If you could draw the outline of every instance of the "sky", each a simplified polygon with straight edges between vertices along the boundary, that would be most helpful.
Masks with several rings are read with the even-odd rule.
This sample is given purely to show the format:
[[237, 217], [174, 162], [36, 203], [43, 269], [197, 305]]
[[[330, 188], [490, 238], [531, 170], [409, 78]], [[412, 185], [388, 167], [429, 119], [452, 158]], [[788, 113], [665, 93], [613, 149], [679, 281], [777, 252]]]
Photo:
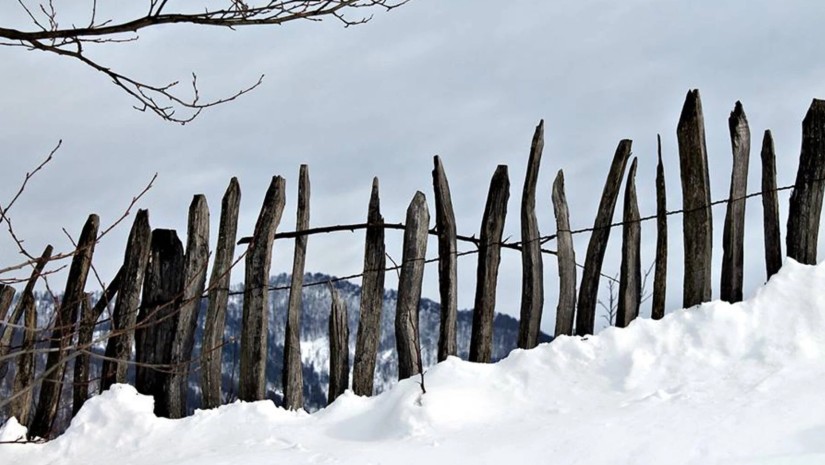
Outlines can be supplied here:
[[[294, 230], [298, 167], [308, 163], [312, 187], [311, 226], [364, 222], [372, 178], [380, 179], [383, 215], [388, 222], [402, 222], [407, 205], [418, 189], [426, 194], [434, 224], [431, 172], [433, 155], [441, 155], [450, 184], [460, 235], [478, 234], [491, 174], [500, 163], [509, 165], [511, 189], [505, 236], [518, 241], [521, 192], [532, 133], [539, 120], [545, 119], [545, 149], [539, 176], [537, 212], [542, 235], [556, 232], [549, 192], [558, 169], [564, 170], [573, 229], [591, 227], [609, 164], [619, 139], [631, 139], [639, 164], [637, 187], [642, 217], [655, 212], [656, 134], [662, 134], [669, 209], [681, 207], [676, 126], [686, 91], [700, 88], [704, 106], [713, 200], [728, 196], [731, 156], [727, 119], [737, 100], [742, 100], [752, 132], [749, 192], [759, 188], [759, 149], [763, 130], [772, 129], [776, 142], [779, 186], [793, 184], [800, 147], [800, 125], [812, 98], [825, 97], [825, 31], [821, 27], [825, 4], [818, 1], [696, 1], [656, 0], [555, 2], [467, 0], [416, 0], [388, 13], [378, 11], [366, 25], [347, 28], [334, 21], [232, 30], [170, 26], [142, 32], [137, 42], [90, 47], [89, 55], [123, 73], [151, 82], [185, 81], [195, 71], [203, 98], [226, 96], [266, 75], [262, 85], [248, 96], [207, 111], [187, 126], [174, 125], [132, 108], [133, 102], [102, 75], [68, 59], [0, 46], [0, 154], [0, 205], [9, 201], [25, 177], [61, 139], [64, 143], [52, 162], [32, 180], [10, 214], [16, 232], [34, 254], [50, 243], [59, 251], [71, 249], [62, 227], [76, 238], [89, 212], [99, 214], [104, 227], [115, 221], [156, 172], [159, 178], [137, 206], [149, 209], [152, 228], [175, 228], [183, 240], [188, 206], [194, 193], [207, 195], [215, 242], [221, 197], [231, 177], [238, 176], [242, 192], [239, 236], [251, 234], [266, 188], [274, 174], [287, 178], [287, 203], [279, 231]], [[363, 232], [310, 237], [306, 270], [347, 276], [363, 269]], [[745, 294], [765, 282], [760, 201], [747, 203]], [[518, 315], [522, 265], [518, 252], [502, 252], [496, 311]], [[102, 281], [109, 281], [121, 263], [131, 216], [97, 246], [94, 263]], [[681, 222], [670, 217], [668, 308], [681, 305]], [[542, 329], [552, 332], [558, 285], [555, 258], [545, 255], [545, 305]], [[471, 308], [475, 293], [475, 256], [459, 261], [459, 308]], [[714, 213], [714, 297], [718, 297], [723, 207], [716, 207]], [[292, 270], [292, 243], [276, 241], [272, 274]], [[622, 232], [616, 228], [611, 237], [604, 273], [618, 274]], [[650, 222], [642, 228], [642, 264], [652, 264], [656, 231]], [[6, 233], [0, 234], [0, 264], [15, 264], [22, 259]], [[436, 266], [426, 269], [423, 296], [438, 299]], [[398, 262], [401, 257], [401, 232], [387, 231], [387, 252]], [[17, 27], [25, 27], [25, 18], [13, 3], [0, 10]], [[127, 15], [111, 2], [100, 2], [102, 15]], [[574, 238], [578, 261], [583, 261], [588, 235]], [[788, 194], [780, 194], [784, 235]], [[53, 289], [64, 288], [59, 274], [51, 279]], [[436, 255], [437, 242], [429, 241], [429, 256]], [[395, 287], [394, 275], [388, 273], [387, 287]], [[243, 280], [240, 268], [232, 281]], [[92, 279], [89, 291], [101, 287]]]

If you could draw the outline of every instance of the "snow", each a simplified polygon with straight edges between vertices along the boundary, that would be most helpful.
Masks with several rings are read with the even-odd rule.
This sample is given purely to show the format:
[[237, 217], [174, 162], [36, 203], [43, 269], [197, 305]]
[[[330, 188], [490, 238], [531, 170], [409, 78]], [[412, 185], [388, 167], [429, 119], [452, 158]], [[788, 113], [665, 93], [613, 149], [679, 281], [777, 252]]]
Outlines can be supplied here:
[[[453, 357], [426, 372], [424, 395], [415, 377], [376, 397], [363, 399], [348, 392], [329, 407], [312, 415], [281, 410], [269, 402], [236, 403], [180, 420], [159, 419], [152, 414], [152, 399], [138, 394], [131, 386], [119, 385], [88, 401], [64, 435], [46, 444], [0, 444], [0, 464], [77, 464], [114, 463], [118, 465], [323, 463], [356, 464], [554, 463], [592, 465], [650, 464], [685, 465], [733, 464], [790, 465], [825, 463], [825, 291], [825, 265], [805, 266], [791, 261], [747, 302], [731, 305], [719, 301], [671, 313], [662, 321], [636, 320], [627, 329], [609, 329], [589, 338], [564, 337], [529, 351], [518, 350], [497, 364], [472, 364]], [[24, 434], [24, 429], [13, 419], [0, 429], [0, 441], [11, 441]]]

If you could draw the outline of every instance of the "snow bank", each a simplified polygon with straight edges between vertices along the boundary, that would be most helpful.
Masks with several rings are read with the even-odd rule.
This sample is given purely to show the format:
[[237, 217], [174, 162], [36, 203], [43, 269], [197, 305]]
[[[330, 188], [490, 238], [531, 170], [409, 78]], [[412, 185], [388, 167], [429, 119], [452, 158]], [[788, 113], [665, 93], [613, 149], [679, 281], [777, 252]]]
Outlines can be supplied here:
[[[825, 265], [805, 266], [789, 260], [780, 272], [749, 301], [733, 305], [717, 302], [669, 314], [663, 321], [637, 320], [626, 329], [610, 329], [590, 338], [562, 338], [529, 351], [516, 350], [506, 359], [494, 365], [473, 364], [452, 358], [425, 373], [426, 395], [415, 377], [376, 398], [360, 398], [348, 392], [328, 408], [312, 415], [282, 411], [268, 402], [236, 403], [180, 420], [157, 419], [152, 413], [152, 399], [138, 394], [131, 386], [119, 385], [87, 402], [63, 437], [42, 445], [0, 445], [0, 464], [80, 464], [113, 463], [117, 465], [323, 463], [365, 464], [546, 463], [597, 465], [644, 464], [825, 464], [825, 402], [821, 393], [825, 384]], [[0, 429], [0, 440], [12, 440], [22, 434], [22, 427], [13, 420]]]

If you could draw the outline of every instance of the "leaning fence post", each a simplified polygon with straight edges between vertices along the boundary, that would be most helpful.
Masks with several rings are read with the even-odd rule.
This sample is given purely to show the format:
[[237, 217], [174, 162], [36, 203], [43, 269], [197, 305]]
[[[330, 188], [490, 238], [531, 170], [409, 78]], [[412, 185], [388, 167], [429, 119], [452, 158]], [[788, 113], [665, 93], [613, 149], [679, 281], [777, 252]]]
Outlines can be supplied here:
[[518, 348], [529, 349], [537, 346], [544, 301], [543, 263], [541, 253], [540, 234], [535, 210], [536, 198], [536, 187], [544, 143], [544, 122], [542, 119], [535, 130], [530, 151], [522, 197], [521, 212], [522, 277], [521, 308], [519, 325]]
[[685, 309], [711, 300], [712, 219], [710, 187], [703, 114], [699, 90], [690, 90], [687, 95], [677, 128], [679, 151], [683, 202], [684, 270], [683, 305]]
[[364, 268], [360, 303], [359, 324], [357, 332], [353, 371], [353, 392], [360, 396], [371, 396], [373, 392], [374, 374], [378, 347], [380, 340], [382, 306], [383, 302], [386, 259], [385, 253], [384, 230], [381, 226], [384, 221], [380, 211], [379, 183], [377, 177], [373, 179], [368, 211], [367, 223], [371, 226], [366, 229]]
[[247, 401], [261, 400], [265, 398], [267, 346], [269, 275], [275, 233], [283, 212], [285, 201], [285, 180], [277, 175], [272, 180], [265, 197], [247, 253], [245, 271], [246, 282], [244, 292], [239, 385], [239, 399]]
[[398, 356], [398, 372], [399, 380], [405, 379], [421, 372], [419, 322], [419, 307], [426, 256], [429, 222], [430, 217], [424, 193], [416, 192], [407, 210], [404, 234], [402, 261], [398, 287], [398, 294], [395, 325], [396, 341]]
[[491, 180], [482, 222], [479, 244], [479, 253], [469, 360], [473, 362], [490, 363], [492, 355], [492, 343], [497, 281], [500, 259], [502, 238], [507, 209], [510, 185], [507, 165], [499, 165], [496, 170]]
[[762, 199], [766, 269], [768, 279], [780, 269], [782, 264], [781, 239], [779, 220], [779, 208], [776, 175], [776, 168], [774, 142], [771, 131], [765, 130], [761, 152], [762, 172]]
[[743, 297], [744, 235], [748, 169], [750, 150], [750, 132], [747, 119], [741, 103], [737, 101], [735, 107], [729, 118], [729, 125], [733, 157], [730, 192], [723, 234], [723, 255], [720, 292], [720, 299], [732, 303], [741, 301]]
[[66, 351], [72, 340], [80, 309], [81, 301], [85, 297], [84, 290], [96, 243], [99, 226], [99, 217], [93, 214], [88, 217], [77, 242], [76, 252], [72, 260], [66, 286], [51, 336], [50, 348], [41, 385], [37, 406], [30, 430], [30, 435], [46, 438], [51, 434], [53, 423], [56, 417], [63, 385], [62, 380], [66, 359]]
[[[303, 385], [300, 343], [300, 330], [302, 295], [303, 277], [304, 273], [307, 242], [308, 236], [299, 234], [295, 239], [294, 256], [285, 330], [283, 369], [282, 378], [284, 401], [284, 408], [291, 410], [303, 409]], [[310, 206], [310, 183], [307, 165], [301, 165], [299, 176], [296, 231], [303, 231], [309, 227]]]
[[222, 350], [231, 275], [234, 254], [241, 194], [237, 178], [232, 177], [222, 200], [219, 231], [208, 289], [208, 303], [201, 352], [201, 382], [203, 409], [219, 407], [222, 403], [221, 390], [221, 370]]
[[457, 355], [457, 337], [456, 333], [457, 317], [457, 251], [456, 232], [457, 228], [451, 198], [449, 186], [440, 157], [436, 155], [434, 159], [433, 181], [435, 194], [436, 228], [438, 235], [439, 259], [439, 282], [441, 317], [438, 351], [438, 362], [443, 361], [449, 356]]
[[623, 241], [618, 302], [616, 317], [616, 327], [625, 327], [638, 316], [641, 296], [640, 217], [636, 192], [635, 181], [638, 159], [634, 158], [630, 166], [625, 191], [623, 214]]
[[657, 134], [658, 148], [658, 159], [656, 179], [657, 225], [657, 237], [655, 267], [651, 315], [652, 319], [657, 320], [663, 318], [665, 313], [666, 288], [667, 274], [667, 254], [668, 240], [666, 194], [666, 188], [664, 170], [662, 155], [661, 136]]
[[799, 164], [794, 189], [791, 195], [786, 238], [787, 256], [801, 263], [812, 265], [816, 264], [819, 227], [822, 205], [825, 174], [825, 100], [814, 99], [803, 121], [802, 128], [802, 144]]
[[329, 320], [330, 364], [330, 377], [328, 395], [328, 403], [332, 403], [336, 398], [344, 393], [348, 387], [349, 373], [349, 335], [347, 309], [345, 304], [331, 282], [329, 286], [331, 298], [331, 308]]
[[575, 253], [569, 221], [569, 212], [565, 192], [563, 171], [559, 170], [553, 184], [552, 197], [557, 227], [557, 256], [559, 275], [559, 297], [556, 316], [556, 322], [554, 336], [567, 335], [572, 335], [573, 331], [576, 297], [576, 271]]
[[576, 319], [576, 335], [583, 336], [594, 333], [595, 314], [598, 297], [598, 285], [605, 253], [610, 233], [612, 220], [626, 165], [631, 152], [632, 140], [622, 140], [617, 147], [605, 184], [587, 250], [579, 293], [579, 298]]

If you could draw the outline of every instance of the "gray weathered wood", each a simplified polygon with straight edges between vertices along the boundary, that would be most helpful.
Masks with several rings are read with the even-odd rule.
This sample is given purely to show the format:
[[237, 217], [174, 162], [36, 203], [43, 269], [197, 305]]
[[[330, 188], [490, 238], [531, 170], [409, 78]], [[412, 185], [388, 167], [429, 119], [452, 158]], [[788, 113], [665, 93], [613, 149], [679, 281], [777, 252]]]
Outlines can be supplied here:
[[[285, 331], [283, 371], [282, 378], [284, 398], [284, 408], [291, 410], [298, 410], [303, 408], [303, 385], [300, 340], [301, 313], [303, 282], [305, 267], [305, 261], [308, 236], [302, 235], [295, 238], [294, 255]], [[296, 231], [302, 231], [309, 228], [310, 208], [310, 183], [307, 165], [301, 165], [300, 169], [299, 178]]]
[[559, 170], [553, 184], [552, 198], [557, 227], [557, 257], [559, 276], [559, 295], [556, 316], [556, 320], [554, 336], [573, 335], [576, 299], [576, 290], [577, 271], [572, 237], [569, 220], [569, 211], [565, 192], [563, 171]]
[[208, 302], [202, 346], [201, 359], [201, 376], [202, 408], [214, 408], [222, 405], [221, 382], [221, 365], [223, 341], [231, 276], [237, 231], [238, 218], [241, 195], [240, 188], [237, 178], [232, 177], [222, 200], [219, 230], [212, 270], [209, 283]]
[[438, 352], [438, 362], [443, 361], [449, 356], [457, 356], [457, 335], [456, 331], [457, 319], [457, 228], [448, 181], [440, 157], [436, 155], [434, 159], [434, 169], [432, 173], [435, 197], [436, 223], [436, 230], [438, 234], [439, 262], [439, 283], [441, 316]]
[[285, 180], [279, 176], [274, 176], [266, 193], [264, 200], [255, 228], [252, 241], [248, 247], [245, 266], [246, 283], [244, 291], [243, 314], [243, 330], [241, 338], [241, 347], [239, 389], [239, 399], [247, 401], [261, 400], [265, 398], [267, 347], [267, 337], [269, 302], [269, 276], [275, 231], [280, 222], [285, 202]]
[[699, 90], [690, 90], [687, 95], [677, 128], [683, 203], [684, 269], [683, 307], [687, 308], [710, 300], [712, 294], [711, 271], [712, 247], [712, 223], [711, 198], [703, 113]]
[[209, 255], [209, 211], [205, 195], [194, 195], [189, 210], [187, 232], [187, 242], [184, 260], [184, 285], [178, 312], [179, 323], [173, 339], [171, 362], [174, 367], [168, 379], [168, 386], [171, 418], [182, 418], [188, 414], [187, 399], [189, 369], [193, 361], [192, 356], [194, 341], [201, 301], [205, 286]]
[[[25, 309], [21, 308], [12, 312], [9, 316], [8, 311], [11, 306], [15, 292], [12, 286], [4, 284], [0, 286], [0, 381], [4, 378], [7, 371], [7, 362], [2, 359], [10, 350], [10, 346], [14, 332], [14, 325], [17, 325]], [[8, 315], [9, 317], [8, 321], [5, 320]]]
[[621, 140], [614, 155], [608, 175], [606, 179], [596, 217], [587, 250], [581, 280], [576, 318], [576, 335], [583, 336], [594, 333], [595, 315], [598, 298], [598, 290], [602, 267], [611, 229], [611, 225], [627, 162], [631, 152], [632, 140]]
[[182, 244], [174, 230], [156, 229], [151, 232], [150, 255], [144, 277], [142, 297], [138, 315], [135, 333], [136, 359], [135, 387], [141, 394], [154, 396], [154, 413], [159, 416], [169, 417], [171, 413], [167, 387], [171, 371], [179, 368], [171, 366], [172, 343], [178, 326], [179, 314], [178, 310], [184, 284], [184, 252]]
[[744, 237], [747, 183], [750, 149], [750, 132], [747, 119], [741, 102], [736, 102], [735, 108], [729, 118], [729, 126], [733, 156], [730, 192], [723, 233], [723, 254], [720, 293], [720, 299], [732, 303], [741, 301], [743, 297]]
[[469, 360], [473, 362], [490, 363], [492, 354], [493, 321], [495, 312], [497, 279], [500, 260], [502, 236], [506, 217], [510, 185], [507, 165], [499, 165], [496, 170], [491, 180], [481, 226], [480, 237], [476, 287], [470, 347]]
[[[5, 321], [7, 315], [12, 303], [15, 292], [13, 287], [9, 285], [4, 284], [0, 284], [0, 324]], [[5, 325], [0, 328], [0, 333], [5, 332]]]
[[70, 267], [66, 286], [51, 335], [50, 348], [41, 385], [37, 406], [30, 430], [30, 435], [46, 438], [51, 435], [53, 422], [56, 417], [63, 385], [63, 375], [67, 361], [65, 357], [67, 348], [71, 344], [80, 310], [81, 301], [85, 298], [84, 289], [96, 243], [99, 226], [99, 217], [93, 214], [88, 217], [77, 242], [77, 248]]
[[[72, 397], [72, 418], [76, 415], [85, 403], [89, 395], [89, 378], [90, 358], [88, 354], [81, 352], [74, 360], [73, 374]], [[91, 294], [87, 293], [82, 299], [81, 304], [81, 313], [77, 339], [77, 346], [79, 350], [85, 350], [90, 349], [96, 319], [90, 302]]]
[[776, 167], [774, 141], [770, 130], [765, 130], [761, 153], [762, 179], [762, 201], [766, 270], [768, 279], [780, 269], [782, 265], [781, 238], [779, 215], [779, 207], [776, 176]]
[[625, 191], [623, 214], [623, 240], [618, 302], [617, 304], [616, 327], [625, 327], [638, 316], [641, 297], [641, 275], [640, 242], [641, 228], [635, 182], [638, 159], [634, 157], [629, 170]]
[[357, 334], [353, 370], [353, 392], [360, 396], [369, 396], [373, 395], [374, 374], [380, 334], [382, 306], [383, 302], [386, 259], [385, 253], [384, 230], [380, 225], [385, 222], [380, 212], [379, 183], [378, 178], [374, 178], [372, 186], [367, 219], [368, 224], [378, 225], [367, 229], [365, 243], [364, 274], [362, 278], [362, 286], [360, 302], [359, 324]]
[[825, 100], [814, 99], [803, 121], [802, 128], [802, 144], [798, 169], [794, 189], [791, 195], [790, 201], [786, 240], [787, 256], [801, 263], [813, 265], [817, 263], [817, 246], [823, 195], [825, 188], [825, 131]]
[[657, 240], [651, 315], [652, 319], [657, 320], [663, 318], [665, 313], [667, 271], [668, 235], [667, 216], [666, 193], [666, 187], [663, 162], [662, 157], [661, 136], [657, 134], [658, 144], [658, 159], [656, 179], [657, 229]]
[[136, 323], [140, 300], [140, 296], [149, 256], [151, 229], [149, 222], [148, 211], [141, 209], [137, 213], [130, 232], [126, 248], [122, 270], [123, 275], [120, 289], [117, 295], [112, 316], [112, 333], [108, 339], [101, 374], [101, 391], [108, 389], [113, 383], [126, 383], [127, 379], [128, 362], [132, 356], [132, 349], [134, 342], [134, 327]]
[[416, 192], [407, 210], [403, 246], [402, 262], [399, 280], [395, 327], [396, 341], [398, 356], [398, 372], [399, 380], [408, 378], [421, 372], [419, 322], [419, 309], [426, 256], [429, 223], [430, 217], [424, 193]]
[[538, 343], [544, 300], [543, 264], [541, 250], [540, 233], [536, 213], [536, 187], [544, 143], [544, 120], [536, 127], [532, 141], [523, 190], [521, 208], [522, 278], [521, 307], [519, 324], [518, 348], [529, 349], [535, 347]]
[[347, 310], [346, 305], [333, 285], [329, 282], [329, 288], [331, 296], [331, 310], [329, 320], [330, 364], [329, 370], [330, 376], [328, 395], [328, 403], [332, 403], [336, 398], [344, 393], [348, 387], [349, 373], [349, 335]]

